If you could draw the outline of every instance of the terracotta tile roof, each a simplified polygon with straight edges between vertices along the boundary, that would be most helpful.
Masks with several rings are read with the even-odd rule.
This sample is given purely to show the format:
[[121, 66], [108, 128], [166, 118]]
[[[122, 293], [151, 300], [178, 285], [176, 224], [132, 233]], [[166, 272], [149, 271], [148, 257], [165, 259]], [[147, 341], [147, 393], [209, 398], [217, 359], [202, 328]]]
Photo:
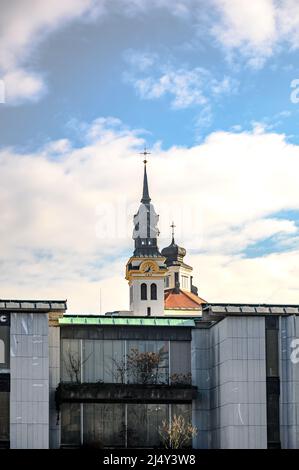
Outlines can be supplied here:
[[164, 305], [165, 309], [199, 309], [201, 304], [206, 303], [206, 301], [194, 294], [190, 292], [184, 291], [182, 290], [178, 293], [175, 292], [175, 289], [167, 289], [164, 294]]

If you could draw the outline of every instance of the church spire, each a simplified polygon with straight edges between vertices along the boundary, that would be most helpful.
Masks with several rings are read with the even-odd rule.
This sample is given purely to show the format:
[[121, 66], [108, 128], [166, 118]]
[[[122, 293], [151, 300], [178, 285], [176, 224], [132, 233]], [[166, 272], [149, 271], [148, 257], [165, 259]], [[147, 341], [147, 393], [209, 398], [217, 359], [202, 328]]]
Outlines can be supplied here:
[[140, 154], [144, 155], [144, 169], [143, 188], [143, 192], [142, 196], [141, 203], [146, 204], [150, 203], [151, 199], [149, 195], [148, 182], [147, 175], [147, 171], [146, 167], [147, 163], [146, 156], [150, 154], [150, 152], [147, 152], [146, 147], [145, 147], [143, 152]]
[[147, 173], [147, 156], [149, 153], [145, 147], [142, 153], [144, 166], [142, 197], [138, 210], [133, 219], [134, 228], [133, 232], [134, 248], [133, 256], [129, 259], [126, 269], [126, 278], [129, 282], [130, 290], [130, 309], [134, 315], [161, 316], [164, 314], [164, 277], [167, 271], [167, 267], [165, 263], [165, 259], [159, 251], [157, 240], [159, 234], [158, 225], [158, 221], [159, 217], [155, 210], [150, 198], [149, 193]]
[[138, 211], [134, 218], [134, 225], [133, 238], [135, 242], [134, 256], [142, 256], [155, 257], [160, 256], [157, 244], [157, 239], [159, 232], [157, 225], [159, 216], [156, 213], [150, 198], [149, 194], [147, 174], [146, 164], [147, 164], [146, 156], [150, 154], [144, 147], [144, 151], [140, 154], [144, 156], [144, 170], [143, 187], [141, 203]]
[[150, 203], [151, 199], [149, 195], [148, 183], [146, 166], [147, 162], [147, 160], [144, 160], [144, 171], [143, 188], [143, 192], [142, 196], [141, 203], [147, 204]]

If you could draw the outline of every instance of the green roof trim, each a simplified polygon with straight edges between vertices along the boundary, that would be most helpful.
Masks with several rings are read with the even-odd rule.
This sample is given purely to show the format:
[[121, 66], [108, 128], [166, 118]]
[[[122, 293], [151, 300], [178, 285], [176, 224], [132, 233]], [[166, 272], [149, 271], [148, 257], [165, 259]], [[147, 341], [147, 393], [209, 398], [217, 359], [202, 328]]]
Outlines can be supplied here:
[[195, 320], [188, 318], [166, 318], [150, 317], [152, 318], [144, 317], [116, 317], [94, 316], [96, 317], [88, 316], [65, 316], [59, 319], [59, 325], [101, 325], [130, 326], [166, 326], [195, 327]]

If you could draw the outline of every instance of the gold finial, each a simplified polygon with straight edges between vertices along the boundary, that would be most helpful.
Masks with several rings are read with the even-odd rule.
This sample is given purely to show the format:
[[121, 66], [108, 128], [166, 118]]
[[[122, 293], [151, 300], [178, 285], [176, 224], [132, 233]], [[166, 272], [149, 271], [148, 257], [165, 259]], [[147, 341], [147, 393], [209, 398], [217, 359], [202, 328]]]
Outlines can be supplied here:
[[146, 146], [144, 147], [144, 151], [139, 154], [144, 156], [143, 164], [144, 163], [146, 166], [147, 162], [146, 156], [151, 154], [150, 153], [150, 152], [147, 151]]

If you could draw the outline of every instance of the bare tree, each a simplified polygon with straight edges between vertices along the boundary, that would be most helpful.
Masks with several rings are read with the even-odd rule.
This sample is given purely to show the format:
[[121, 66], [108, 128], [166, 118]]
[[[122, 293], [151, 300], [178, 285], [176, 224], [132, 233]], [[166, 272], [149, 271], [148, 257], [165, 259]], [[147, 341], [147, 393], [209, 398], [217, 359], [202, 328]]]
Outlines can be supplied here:
[[119, 360], [118, 360], [114, 358], [112, 359], [113, 367], [113, 371], [112, 373], [113, 377], [117, 383], [119, 383], [124, 384], [126, 381], [126, 377], [127, 369], [125, 357], [123, 359]]
[[66, 370], [70, 377], [71, 381], [72, 382], [81, 383], [81, 368], [83, 364], [87, 362], [91, 355], [90, 353], [82, 362], [80, 355], [76, 352], [71, 352], [69, 348], [66, 354], [66, 359], [64, 356], [63, 360]]
[[180, 415], [178, 416], [175, 415], [170, 423], [164, 420], [159, 430], [160, 436], [165, 448], [172, 449], [179, 449], [187, 446], [191, 441], [192, 437], [196, 436], [197, 432], [197, 428], [190, 423], [185, 421], [184, 417]]
[[133, 348], [127, 356], [127, 367], [130, 379], [133, 380], [133, 383], [148, 384], [157, 384], [159, 379], [159, 366], [161, 362], [161, 354], [153, 352], [139, 352], [139, 350]]
[[128, 382], [139, 384], [158, 384], [160, 381], [160, 367], [162, 359], [162, 353], [159, 351], [158, 353], [152, 352], [139, 352], [137, 348], [133, 348], [121, 361], [113, 360], [114, 368], [114, 376], [117, 381], [121, 383], [125, 383], [127, 378]]

